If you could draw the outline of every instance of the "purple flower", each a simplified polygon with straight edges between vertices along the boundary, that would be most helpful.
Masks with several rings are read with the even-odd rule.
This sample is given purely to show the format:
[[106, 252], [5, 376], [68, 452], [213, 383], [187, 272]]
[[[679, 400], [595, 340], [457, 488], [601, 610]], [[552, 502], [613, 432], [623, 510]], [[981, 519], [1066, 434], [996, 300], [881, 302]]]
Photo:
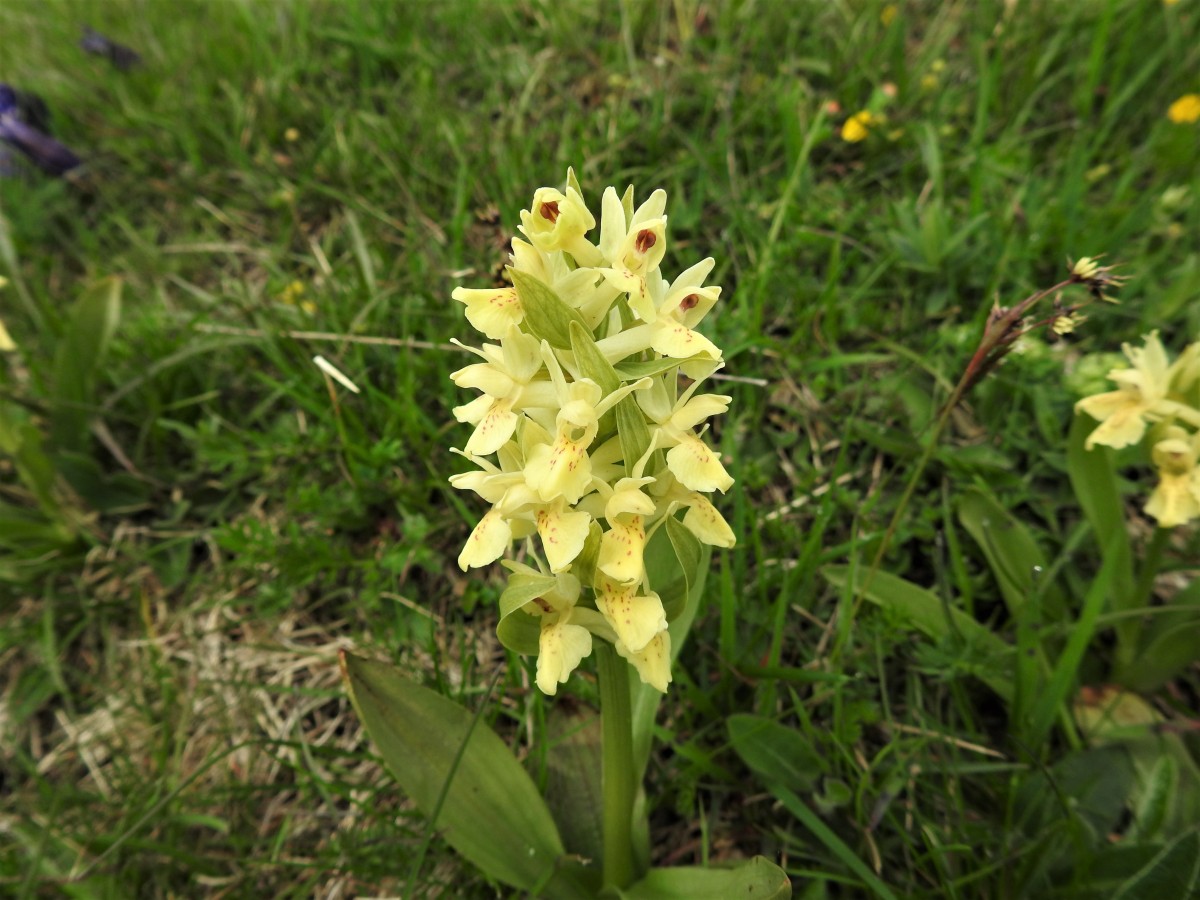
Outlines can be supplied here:
[[127, 71], [141, 63], [141, 56], [129, 47], [118, 43], [88, 26], [84, 26], [83, 35], [79, 43], [80, 48], [89, 53], [108, 58], [113, 65], [121, 71]]
[[[59, 176], [80, 165], [81, 159], [67, 147], [47, 134], [43, 129], [48, 129], [49, 113], [43, 101], [34, 94], [18, 92], [9, 85], [0, 83], [0, 140], [20, 151], [40, 169], [49, 174]], [[0, 163], [0, 174], [9, 175], [14, 173], [15, 169], [10, 159], [0, 149], [0, 154], [5, 157]]]

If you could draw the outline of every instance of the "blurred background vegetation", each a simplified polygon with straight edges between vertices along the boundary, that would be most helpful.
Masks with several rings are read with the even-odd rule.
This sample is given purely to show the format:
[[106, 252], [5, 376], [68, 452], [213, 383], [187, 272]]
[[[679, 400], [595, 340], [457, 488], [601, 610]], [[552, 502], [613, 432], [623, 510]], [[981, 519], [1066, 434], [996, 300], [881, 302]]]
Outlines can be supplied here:
[[[348, 707], [336, 670], [336, 650], [356, 647], [477, 708], [543, 778], [554, 746], [538, 739], [551, 704], [531, 686], [531, 662], [507, 655], [494, 638], [498, 575], [460, 572], [454, 561], [481, 508], [448, 487], [465, 433], [449, 412], [466, 398], [446, 378], [463, 360], [448, 339], [468, 335], [452, 287], [492, 283], [531, 192], [576, 170], [592, 205], [606, 184], [669, 191], [669, 271], [713, 254], [723, 301], [705, 327], [726, 353], [732, 407], [715, 436], [738, 483], [722, 503], [740, 547], [716, 555], [707, 598], [664, 709], [649, 782], [656, 863], [692, 864], [767, 853], [789, 869], [799, 896], [1175, 896], [1200, 840], [1182, 813], [1194, 802], [1198, 677], [1193, 666], [1138, 700], [1124, 744], [1045, 727], [1027, 744], [994, 684], [978, 679], [978, 645], [956, 628], [919, 638], [897, 607], [858, 604], [823, 570], [873, 556], [939, 406], [971, 355], [988, 312], [1062, 279], [1069, 259], [1105, 254], [1130, 281], [1070, 339], [1032, 334], [958, 413], [894, 538], [883, 566], [1008, 641], [1021, 637], [981, 544], [967, 532], [1021, 526], [1073, 599], [1103, 563], [1065, 474], [1073, 400], [1102, 387], [1106, 366], [1088, 360], [1156, 328], [1173, 352], [1200, 335], [1199, 125], [1167, 118], [1171, 102], [1200, 88], [1200, 3], [1182, 2], [549, 2], [214, 2], [11, 0], [0, 6], [0, 80], [45, 99], [55, 136], [86, 160], [64, 179], [18, 168], [0, 180], [0, 315], [17, 348], [0, 359], [0, 892], [22, 897], [493, 896], [500, 892], [459, 863], [390, 784]], [[1200, 541], [1194, 528], [1174, 535], [1160, 596], [1194, 586]], [[1077, 705], [1103, 695], [1109, 635], [1102, 628], [1069, 682]], [[1124, 466], [1120, 487], [1135, 549], [1149, 536], [1138, 466]], [[142, 63], [126, 71], [78, 47], [84, 25], [136, 50]], [[973, 489], [1002, 512], [966, 526], [959, 501]], [[354, 396], [328, 382], [310, 360], [323, 354], [363, 390]], [[864, 141], [844, 141], [841, 124], [860, 109], [875, 114]], [[583, 676], [557, 704], [592, 703], [594, 684]], [[777, 747], [791, 771], [758, 758]]]

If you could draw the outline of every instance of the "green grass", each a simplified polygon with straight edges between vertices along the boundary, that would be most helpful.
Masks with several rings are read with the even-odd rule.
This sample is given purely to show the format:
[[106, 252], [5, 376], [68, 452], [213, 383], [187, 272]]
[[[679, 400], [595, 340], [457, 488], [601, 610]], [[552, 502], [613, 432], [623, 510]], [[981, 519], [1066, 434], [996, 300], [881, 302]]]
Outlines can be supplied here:
[[[593, 205], [605, 184], [669, 191], [671, 271], [713, 254], [725, 293], [707, 332], [725, 350], [733, 405], [715, 435], [738, 482], [721, 504], [741, 543], [715, 557], [708, 598], [664, 706], [649, 781], [655, 861], [688, 864], [760, 853], [780, 857], [802, 896], [867, 896], [865, 870], [898, 897], [1076, 896], [1099, 879], [1086, 854], [1121, 822], [1065, 814], [1071, 804], [1105, 809], [1063, 730], [1023, 746], [997, 697], [971, 675], [969, 641], [917, 639], [897, 617], [830, 586], [822, 566], [871, 562], [938, 408], [969, 358], [993, 300], [1007, 306], [1062, 277], [1067, 259], [1104, 253], [1130, 276], [1118, 306], [1095, 307], [1080, 334], [1053, 346], [1036, 337], [974, 392], [924, 474], [882, 566], [957, 605], [1013, 643], [1044, 623], [1017, 623], [954, 509], [968, 486], [980, 486], [1025, 525], [1077, 598], [1101, 564], [1094, 539], [1071, 537], [1082, 516], [1064, 473], [1072, 401], [1063, 367], [1157, 327], [1173, 351], [1200, 336], [1198, 130], [1166, 121], [1167, 105], [1200, 87], [1200, 24], [1194, 2], [908, 4], [885, 26], [879, 3], [174, 3], [11, 0], [0, 7], [0, 79], [44, 96], [60, 137], [90, 161], [74, 181], [0, 181], [0, 200], [14, 259], [1, 261], [0, 313], [23, 354], [0, 393], [40, 417], [55, 388], [53, 358], [77, 295], [104, 275], [123, 279], [122, 317], [94, 394], [107, 437], [88, 446], [94, 493], [63, 508], [86, 518], [77, 541], [19, 561], [20, 579], [1, 583], [0, 892], [17, 896], [495, 896], [494, 890], [435, 841], [414, 888], [405, 885], [425, 824], [391, 785], [354, 720], [336, 673], [336, 649], [356, 646], [473, 705], [499, 670], [488, 719], [543, 772], [537, 727], [550, 704], [532, 687], [530, 662], [506, 655], [493, 636], [500, 572], [461, 574], [454, 560], [481, 508], [448, 487], [465, 433], [449, 411], [465, 399], [446, 377], [463, 359], [446, 341], [469, 335], [452, 287], [487, 284], [533, 191], [575, 168]], [[798, 730], [819, 759], [820, 777], [779, 804], [731, 746], [727, 718], [752, 712]], [[84, 23], [138, 49], [146, 65], [126, 75], [75, 48]], [[885, 124], [861, 145], [838, 140], [840, 122], [890, 84]], [[1194, 670], [1152, 699], [1168, 717], [1194, 721], [1200, 687]], [[1182, 529], [1168, 555], [1179, 583], [1200, 554], [1197, 531]], [[319, 352], [364, 389], [332, 398], [311, 358]], [[1135, 548], [1149, 534], [1124, 467]], [[0, 498], [22, 501], [12, 468], [0, 456]], [[292, 281], [303, 284], [302, 304], [281, 300]], [[1104, 672], [1081, 668], [1072, 678], [1095, 684]], [[594, 701], [586, 676], [571, 690]]]

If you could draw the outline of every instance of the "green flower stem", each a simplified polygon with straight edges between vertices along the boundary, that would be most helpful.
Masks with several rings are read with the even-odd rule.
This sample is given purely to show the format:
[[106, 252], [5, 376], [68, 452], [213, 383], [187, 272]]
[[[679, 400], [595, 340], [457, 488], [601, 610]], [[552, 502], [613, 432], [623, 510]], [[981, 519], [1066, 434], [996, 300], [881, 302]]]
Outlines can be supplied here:
[[628, 663], [606, 642], [597, 640], [595, 649], [600, 694], [602, 737], [603, 839], [603, 875], [605, 885], [624, 889], [634, 880], [634, 869], [631, 834], [633, 809], [636, 787], [634, 780], [631, 699]]
[[[906, 514], [916, 488], [939, 445], [940, 440], [954, 411], [970, 389], [992, 370], [1004, 356], [1012, 342], [1027, 330], [1022, 328], [1021, 320], [1031, 308], [1043, 299], [1072, 284], [1082, 283], [1082, 279], [1074, 274], [1070, 278], [1032, 294], [1010, 309], [1003, 311], [986, 325], [978, 347], [945, 404], [940, 409], [929, 436], [875, 553], [863, 583], [856, 591], [849, 616], [851, 622], [855, 620], [875, 575], [879, 568], [901, 521]], [[843, 627], [830, 652], [831, 660], [837, 660], [851, 632], [848, 627]]]

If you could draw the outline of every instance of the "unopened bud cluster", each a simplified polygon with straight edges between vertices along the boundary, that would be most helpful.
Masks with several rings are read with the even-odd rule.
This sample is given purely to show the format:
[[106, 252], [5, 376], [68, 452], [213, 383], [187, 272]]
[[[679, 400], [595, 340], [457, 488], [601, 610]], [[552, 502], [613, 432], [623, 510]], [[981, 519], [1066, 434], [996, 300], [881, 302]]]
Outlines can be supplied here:
[[706, 419], [725, 411], [731, 397], [698, 393], [700, 383], [723, 365], [721, 350], [695, 329], [719, 298], [720, 287], [703, 285], [715, 262], [706, 258], [668, 282], [660, 270], [667, 244], [666, 194], [659, 189], [635, 210], [632, 187], [621, 197], [612, 186], [603, 192], [598, 236], [590, 237], [597, 223], [570, 171], [564, 191], [541, 187], [521, 217], [523, 237], [512, 240], [511, 287], [454, 290], [453, 297], [465, 305], [467, 320], [490, 341], [470, 350], [482, 360], [452, 374], [455, 384], [482, 392], [453, 414], [475, 428], [460, 453], [478, 467], [450, 479], [455, 487], [474, 491], [492, 506], [474, 528], [458, 560], [463, 569], [488, 565], [503, 556], [515, 541], [524, 540], [536, 567], [509, 562], [510, 582], [501, 599], [501, 638], [508, 617], [537, 626], [537, 684], [550, 695], [591, 652], [593, 636], [609, 641], [647, 683], [664, 692], [669, 684], [671, 652], [666, 609], [647, 572], [643, 553], [657, 529], [680, 526], [704, 544], [731, 548], [735, 535], [706, 495], [728, 489], [734, 481], [703, 437]]

